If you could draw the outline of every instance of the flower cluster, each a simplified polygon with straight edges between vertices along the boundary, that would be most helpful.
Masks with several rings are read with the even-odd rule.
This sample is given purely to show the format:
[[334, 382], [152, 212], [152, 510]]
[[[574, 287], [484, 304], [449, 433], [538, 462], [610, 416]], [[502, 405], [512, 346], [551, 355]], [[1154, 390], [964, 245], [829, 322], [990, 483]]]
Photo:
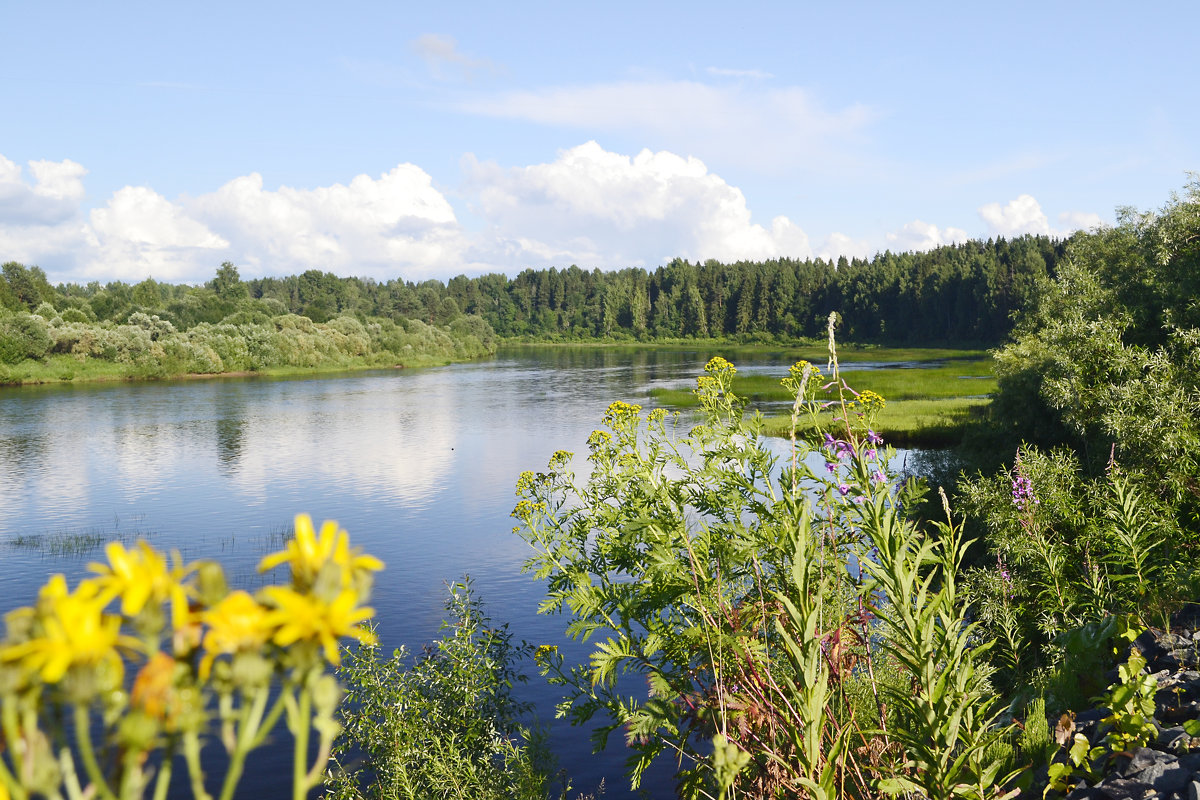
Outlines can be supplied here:
[[[0, 705], [19, 711], [4, 722], [3, 739], [45, 742], [42, 768], [32, 769], [27, 755], [0, 754], [0, 796], [58, 795], [67, 775], [57, 767], [71, 759], [72, 746], [51, 743], [64, 704], [76, 707], [75, 729], [96, 727], [88, 718], [98, 704], [103, 711], [104, 752], [136, 753], [116, 767], [123, 791], [150, 778], [139, 771], [148, 754], [175, 736], [198, 744], [216, 707], [229, 719], [238, 697], [251, 705], [267, 703], [272, 676], [281, 676], [286, 688], [279, 698], [310, 692], [327, 666], [340, 662], [339, 640], [346, 637], [373, 642], [373, 633], [361, 625], [374, 614], [365, 604], [381, 561], [350, 546], [347, 532], [326, 521], [318, 534], [307, 514], [295, 517], [295, 536], [282, 551], [262, 559], [262, 571], [285, 564], [290, 565], [290, 585], [267, 587], [256, 594], [228, 590], [219, 564], [207, 562], [184, 566], [177, 552], [168, 557], [143, 541], [129, 548], [114, 542], [105, 547], [107, 562], [88, 565], [92, 575], [70, 590], [64, 575], [53, 575], [41, 590], [35, 605], [9, 612], [0, 646]], [[267, 736], [259, 724], [273, 725], [279, 714], [263, 716], [261, 707], [256, 715], [238, 717], [241, 723], [224, 723], [222, 738], [231, 758], [240, 761]], [[74, 743], [84, 760], [91, 793], [114, 796], [89, 740]], [[288, 724], [299, 737], [311, 722], [331, 742], [333, 706], [317, 711], [318, 722], [289, 713]], [[126, 664], [142, 664], [127, 687], [125, 679]], [[194, 778], [201, 766], [197, 758], [187, 764]]]
[[638, 416], [643, 408], [639, 405], [626, 403], [622, 401], [615, 401], [609, 405], [605, 412], [604, 419], [605, 423], [612, 427], [624, 421]]
[[1012, 481], [1012, 502], [1020, 511], [1028, 511], [1040, 503], [1034, 491], [1033, 485], [1029, 478], [1023, 475], [1019, 475]]
[[734, 375], [737, 371], [733, 364], [724, 358], [719, 356], [715, 356], [706, 363], [704, 370], [707, 374], [717, 377]]

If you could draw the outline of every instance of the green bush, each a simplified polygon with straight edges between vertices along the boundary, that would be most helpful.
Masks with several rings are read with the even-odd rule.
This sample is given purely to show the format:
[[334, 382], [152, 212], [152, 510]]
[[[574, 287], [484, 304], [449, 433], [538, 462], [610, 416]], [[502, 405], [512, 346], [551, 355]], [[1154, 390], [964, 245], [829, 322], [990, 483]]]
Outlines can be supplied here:
[[525, 678], [516, 672], [516, 663], [532, 649], [527, 645], [514, 643], [506, 625], [494, 625], [467, 581], [451, 586], [446, 608], [450, 617], [442, 624], [443, 637], [412, 659], [403, 647], [381, 662], [377, 646], [364, 645], [348, 653], [337, 673], [348, 689], [339, 717], [344, 729], [333, 750], [334, 768], [326, 785], [329, 795], [340, 800], [384, 800], [448, 798], [467, 800], [546, 799], [553, 767], [543, 738], [529, 734], [518, 722], [529, 708], [512, 697], [513, 683]]
[[23, 313], [18, 313], [0, 321], [0, 363], [15, 364], [27, 359], [41, 360], [49, 352], [54, 343], [50, 335], [48, 324], [43, 318]]

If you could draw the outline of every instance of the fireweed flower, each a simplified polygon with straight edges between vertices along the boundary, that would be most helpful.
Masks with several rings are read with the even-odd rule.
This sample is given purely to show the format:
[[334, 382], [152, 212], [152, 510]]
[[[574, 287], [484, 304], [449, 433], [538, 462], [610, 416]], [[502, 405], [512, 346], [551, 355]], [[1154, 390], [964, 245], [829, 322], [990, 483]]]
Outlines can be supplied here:
[[[0, 661], [17, 661], [29, 675], [37, 675], [46, 684], [58, 683], [72, 666], [106, 666], [119, 680], [123, 673], [123, 665], [117, 646], [136, 648], [139, 641], [120, 634], [121, 620], [119, 616], [103, 613], [110, 599], [96, 581], [82, 581], [74, 593], [68, 592], [65, 578], [60, 574], [52, 577], [40, 593], [37, 608], [32, 610], [33, 634], [29, 639], [0, 648]], [[25, 609], [19, 609], [16, 613], [29, 614]]]
[[824, 434], [824, 438], [823, 445], [827, 450], [832, 450], [836, 447], [837, 441], [829, 432]]
[[1019, 474], [1012, 482], [1012, 499], [1013, 503], [1019, 510], [1026, 511], [1031, 510], [1033, 506], [1040, 504], [1040, 501], [1034, 492], [1033, 485], [1029, 478]]
[[357, 606], [359, 596], [351, 589], [342, 590], [331, 603], [310, 594], [302, 594], [290, 588], [273, 586], [264, 589], [264, 595], [273, 608], [265, 617], [267, 624], [277, 627], [272, 637], [274, 643], [284, 648], [298, 642], [310, 642], [320, 645], [328, 662], [334, 665], [341, 663], [337, 640], [348, 635], [363, 643], [375, 644], [375, 634], [358, 624], [373, 616], [375, 609]]
[[886, 475], [880, 470], [876, 470], [871, 476], [872, 480], [877, 483], [885, 483], [887, 479]]
[[868, 443], [874, 445], [878, 445], [883, 443], [883, 438], [878, 434], [872, 430], [868, 430], [867, 435], [867, 439]]
[[847, 484], [843, 483], [838, 485], [838, 490], [842, 496], [847, 496], [852, 488]]

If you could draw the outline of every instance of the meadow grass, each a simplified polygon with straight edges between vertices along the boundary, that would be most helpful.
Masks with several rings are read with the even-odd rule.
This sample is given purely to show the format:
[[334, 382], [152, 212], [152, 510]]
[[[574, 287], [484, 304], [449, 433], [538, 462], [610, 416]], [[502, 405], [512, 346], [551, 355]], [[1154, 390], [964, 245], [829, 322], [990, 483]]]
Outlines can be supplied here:
[[[876, 427], [891, 445], [917, 447], [948, 447], [959, 443], [966, 427], [984, 411], [996, 386], [990, 359], [982, 359], [976, 351], [876, 348], [861, 350], [848, 356], [839, 350], [842, 378], [856, 392], [871, 390], [888, 401], [877, 417]], [[770, 403], [789, 404], [793, 398], [780, 383], [782, 372], [778, 376], [759, 374], [733, 376], [732, 391], [754, 404]], [[692, 390], [655, 388], [650, 393], [656, 404], [671, 407], [694, 407], [699, 403]], [[770, 436], [787, 436], [790, 420], [787, 413], [767, 415], [763, 433]], [[879, 369], [854, 369], [855, 360], [928, 363], [930, 365]], [[822, 414], [816, 427], [822, 430], [835, 428], [834, 413]], [[813, 424], [805, 422], [801, 433], [812, 433]], [[837, 398], [835, 387], [829, 387], [828, 394], [831, 401]], [[846, 392], [846, 400], [853, 400], [853, 394]], [[816, 354], [809, 360], [820, 363]]]
[[37, 385], [67, 383], [98, 383], [109, 382], [258, 376], [265, 377], [282, 377], [336, 373], [378, 369], [411, 368], [441, 366], [455, 362], [454, 358], [417, 353], [413, 355], [405, 355], [403, 364], [395, 357], [382, 358], [377, 355], [349, 357], [312, 366], [288, 366], [268, 367], [253, 371], [235, 371], [215, 373], [168, 373], [158, 374], [146, 367], [94, 358], [82, 360], [68, 354], [51, 354], [41, 361], [26, 360], [14, 365], [0, 365], [0, 385]]
[[[856, 391], [872, 390], [890, 402], [901, 401], [981, 397], [995, 391], [996, 384], [990, 360], [965, 360], [943, 365], [927, 367], [855, 370], [850, 363], [842, 371], [843, 378]], [[783, 372], [777, 376], [759, 374], [734, 376], [732, 388], [737, 395], [755, 402], [790, 402], [793, 398], [780, 382]], [[660, 404], [678, 407], [694, 407], [698, 402], [691, 389], [654, 388], [649, 393]]]
[[[954, 446], [960, 442], [965, 428], [982, 414], [990, 402], [988, 398], [955, 397], [949, 398], [889, 401], [878, 414], [875, 425], [888, 444], [900, 447], [938, 448]], [[789, 436], [790, 416], [786, 414], [766, 416], [763, 435], [782, 437]], [[834, 413], [822, 414], [817, 428], [833, 430], [835, 426]], [[811, 433], [813, 426], [802, 419], [799, 434]]]

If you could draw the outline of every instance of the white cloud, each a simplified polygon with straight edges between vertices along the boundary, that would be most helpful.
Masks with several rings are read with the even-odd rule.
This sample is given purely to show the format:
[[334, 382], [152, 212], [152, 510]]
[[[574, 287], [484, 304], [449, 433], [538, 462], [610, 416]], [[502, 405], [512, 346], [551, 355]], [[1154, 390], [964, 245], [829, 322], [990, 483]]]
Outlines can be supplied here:
[[571, 262], [587, 266], [613, 267], [656, 264], [675, 256], [697, 259], [760, 259], [783, 255], [805, 257], [812, 254], [806, 233], [785, 217], [776, 217], [768, 228], [753, 222], [743, 193], [709, 171], [700, 159], [644, 150], [634, 157], [609, 152], [593, 141], [561, 152], [555, 162], [511, 168], [464, 158], [464, 168], [480, 214], [492, 225], [481, 246], [490, 258], [507, 262], [504, 266], [527, 266]]
[[409, 43], [409, 48], [424, 60], [432, 76], [443, 81], [459, 77], [472, 78], [478, 71], [495, 71], [494, 65], [486, 59], [479, 59], [466, 55], [459, 50], [455, 38], [437, 34], [425, 34]]
[[57, 162], [43, 160], [28, 162], [34, 180], [31, 184], [24, 177], [20, 166], [0, 154], [0, 224], [22, 224], [53, 225], [67, 221], [76, 214], [85, 194], [82, 179], [87, 171], [81, 164], [68, 160]]
[[980, 216], [987, 224], [989, 235], [1011, 237], [1026, 234], [1034, 234], [1065, 238], [1078, 229], [1093, 229], [1103, 224], [1103, 220], [1097, 213], [1073, 211], [1062, 212], [1058, 216], [1059, 228], [1052, 228], [1045, 213], [1036, 199], [1028, 194], [1023, 194], [1002, 207], [999, 203], [989, 203], [977, 209]]
[[835, 231], [826, 238], [816, 252], [817, 257], [828, 260], [836, 260], [840, 255], [849, 258], [868, 258], [872, 251], [868, 241], [864, 239], [855, 239], [847, 235]]
[[197, 269], [213, 270], [220, 256], [213, 255], [229, 248], [229, 242], [192, 217], [182, 208], [147, 187], [127, 187], [117, 191], [104, 207], [91, 211], [91, 228], [97, 244], [94, 256], [85, 266], [87, 274], [100, 278], [135, 280], [151, 275], [161, 280], [182, 280], [193, 277]]
[[1003, 206], [996, 202], [987, 204], [978, 209], [978, 213], [987, 225], [989, 234], [993, 236], [1011, 237], [1026, 234], [1051, 235], [1051, 231], [1047, 217], [1034, 197], [1028, 194], [1023, 194]]
[[1069, 211], [1058, 214], [1058, 220], [1062, 231], [1066, 234], [1078, 230], [1092, 230], [1103, 225], [1104, 221], [1097, 213]]
[[969, 237], [965, 230], [952, 227], [940, 229], [934, 224], [924, 222], [918, 219], [905, 224], [900, 230], [886, 234], [889, 248], [901, 252], [929, 250], [943, 245], [966, 241]]
[[314, 268], [364, 276], [425, 278], [461, 267], [462, 237], [453, 209], [425, 171], [411, 164], [402, 164], [376, 179], [361, 174], [348, 183], [310, 189], [284, 187], [267, 191], [259, 174], [237, 178], [209, 194], [203, 195], [187, 204], [199, 217], [231, 240], [236, 258], [257, 273], [292, 274]]
[[848, 150], [861, 136], [876, 114], [859, 103], [830, 111], [800, 87], [768, 88], [739, 84], [715, 86], [693, 81], [628, 82], [510, 92], [478, 97], [457, 104], [463, 112], [587, 130], [619, 131], [657, 139], [673, 151], [708, 154], [723, 160], [774, 172], [794, 166], [826, 171], [860, 170], [864, 168], [862, 155]]

